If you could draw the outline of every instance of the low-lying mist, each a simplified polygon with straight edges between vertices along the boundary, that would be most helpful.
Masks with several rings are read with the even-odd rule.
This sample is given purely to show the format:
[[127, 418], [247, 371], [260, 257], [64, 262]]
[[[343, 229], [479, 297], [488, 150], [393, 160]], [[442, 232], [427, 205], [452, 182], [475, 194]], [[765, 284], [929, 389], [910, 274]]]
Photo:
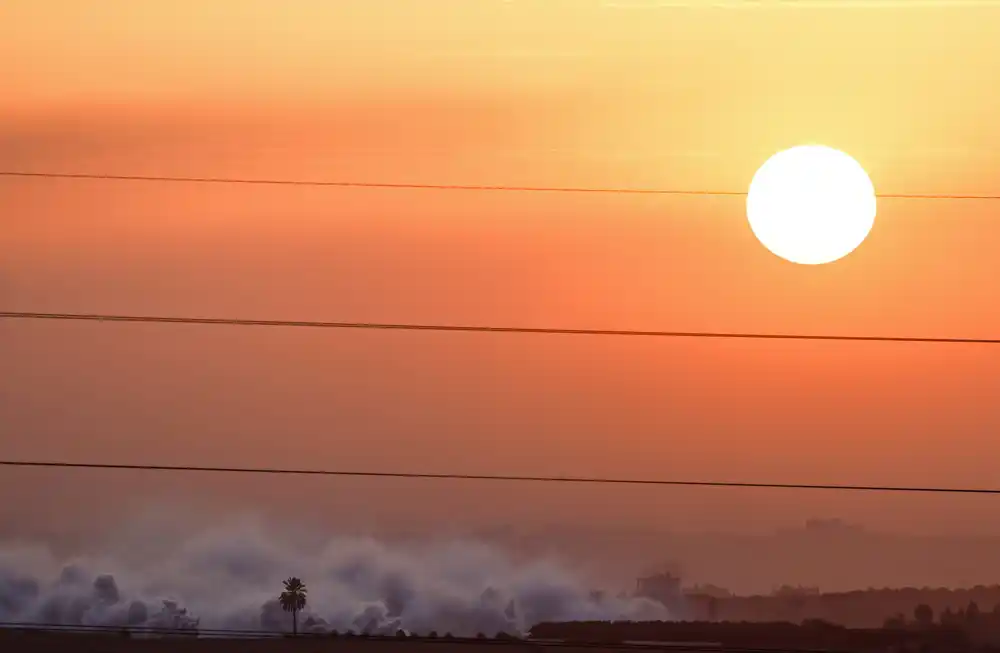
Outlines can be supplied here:
[[133, 535], [99, 555], [58, 556], [45, 546], [37, 543], [0, 543], [0, 617], [1, 621], [77, 625], [143, 626], [167, 628], [199, 625], [201, 629], [291, 630], [291, 617], [276, 604], [283, 578], [301, 576], [308, 588], [308, 607], [298, 616], [302, 631], [348, 631], [387, 634], [401, 630], [422, 635], [432, 631], [464, 636], [526, 633], [532, 625], [541, 621], [587, 619], [662, 619], [668, 616], [664, 607], [653, 601], [594, 591], [582, 576], [557, 560], [516, 561], [496, 547], [465, 539], [401, 544], [360, 536], [331, 537], [316, 546], [297, 546], [257, 523], [213, 527], [164, 548], [152, 532], [145, 539]]

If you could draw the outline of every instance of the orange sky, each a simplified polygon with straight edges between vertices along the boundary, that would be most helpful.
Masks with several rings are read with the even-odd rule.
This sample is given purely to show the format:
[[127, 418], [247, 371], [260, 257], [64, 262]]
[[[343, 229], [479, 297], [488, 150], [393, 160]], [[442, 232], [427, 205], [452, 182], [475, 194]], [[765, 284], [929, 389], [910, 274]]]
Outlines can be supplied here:
[[[884, 193], [998, 193], [1000, 8], [961, 2], [774, 6], [619, 6], [596, 0], [211, 0], [112, 1], [6, 0], [0, 7], [0, 169], [15, 170], [446, 183], [745, 189], [756, 166], [779, 148], [817, 141], [852, 153]], [[653, 342], [468, 335], [294, 332], [7, 322], [0, 325], [0, 429], [3, 457], [148, 461], [831, 482], [996, 485], [1000, 353], [987, 348], [783, 343]], [[882, 200], [873, 234], [858, 251], [836, 264], [811, 269], [779, 261], [752, 238], [740, 199], [208, 186], [0, 179], [0, 294], [4, 310], [143, 313], [287, 319], [405, 321], [611, 328], [793, 331], [997, 337], [1000, 227], [993, 203]], [[831, 514], [908, 529], [993, 528], [994, 503], [961, 499], [739, 494], [557, 492], [521, 505], [529, 489], [411, 489], [384, 488], [370, 509], [388, 518], [428, 511], [429, 519], [479, 520], [486, 501], [508, 519], [661, 521], [688, 527], [747, 527]]]

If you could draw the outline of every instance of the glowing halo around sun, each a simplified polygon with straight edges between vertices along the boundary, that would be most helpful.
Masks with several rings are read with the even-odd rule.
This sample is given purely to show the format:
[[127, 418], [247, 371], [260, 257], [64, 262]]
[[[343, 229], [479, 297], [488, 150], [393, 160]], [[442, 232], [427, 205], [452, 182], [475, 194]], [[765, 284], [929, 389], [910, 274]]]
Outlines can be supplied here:
[[815, 265], [833, 262], [851, 253], [865, 240], [873, 226], [876, 213], [876, 198], [873, 184], [862, 166], [850, 156], [838, 150], [820, 145], [803, 145], [779, 152], [768, 159], [756, 172], [751, 182], [747, 196], [747, 215], [752, 231], [761, 243], [774, 254], [794, 263]]

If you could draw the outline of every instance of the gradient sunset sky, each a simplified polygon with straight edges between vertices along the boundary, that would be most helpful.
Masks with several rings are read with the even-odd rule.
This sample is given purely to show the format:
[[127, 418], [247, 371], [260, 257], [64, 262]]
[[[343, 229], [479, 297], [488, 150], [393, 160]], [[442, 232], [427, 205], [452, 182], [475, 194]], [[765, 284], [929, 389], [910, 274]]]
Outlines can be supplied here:
[[[756, 167], [777, 150], [816, 141], [849, 152], [868, 170], [879, 193], [1000, 194], [999, 4], [960, 2], [668, 3], [588, 0], [3, 0], [0, 14], [0, 170], [462, 184], [745, 190]], [[327, 332], [3, 321], [0, 325], [0, 457], [498, 473], [599, 475], [791, 482], [998, 486], [1000, 351], [988, 347], [775, 342], [653, 341], [500, 335]], [[778, 259], [757, 243], [746, 222], [742, 197], [688, 197], [227, 186], [0, 178], [0, 308], [10, 310], [318, 320], [462, 323], [532, 326], [989, 337], [1000, 336], [1000, 202], [881, 200], [872, 236], [853, 254], [831, 266], [801, 267]], [[902, 530], [996, 530], [996, 501], [970, 498], [465, 486], [367, 482], [366, 516], [434, 522], [502, 520], [625, 522], [656, 521], [682, 528], [751, 528], [828, 514]], [[39, 501], [62, 506], [123, 488], [139, 503], [167, 487], [141, 478], [61, 473]], [[300, 492], [266, 479], [183, 482], [199, 502], [282, 501]], [[330, 513], [358, 511], [345, 486], [308, 483]], [[5, 483], [40, 482], [42, 472], [4, 472]]]

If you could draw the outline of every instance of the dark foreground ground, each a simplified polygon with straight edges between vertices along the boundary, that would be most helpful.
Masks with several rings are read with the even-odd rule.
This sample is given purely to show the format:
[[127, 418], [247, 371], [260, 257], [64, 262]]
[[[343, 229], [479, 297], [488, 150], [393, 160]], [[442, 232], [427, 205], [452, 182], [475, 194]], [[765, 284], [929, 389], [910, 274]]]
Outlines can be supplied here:
[[[136, 638], [107, 633], [55, 633], [40, 631], [17, 631], [0, 629], [0, 651], [6, 653], [178, 653], [310, 653], [584, 653], [606, 651], [610, 653], [661, 650], [663, 646], [569, 644], [526, 640], [487, 640], [461, 639], [433, 641], [415, 638], [387, 638], [275, 637], [256, 639], [191, 638], [182, 637]], [[683, 651], [717, 651], [718, 646], [684, 645]]]
[[935, 628], [922, 631], [882, 629], [862, 630], [823, 625], [809, 627], [787, 623], [759, 623], [661, 622], [631, 623], [580, 622], [573, 624], [542, 624], [533, 629], [534, 639], [453, 639], [408, 637], [316, 636], [265, 636], [237, 638], [165, 636], [156, 637], [128, 635], [122, 632], [58, 632], [35, 630], [0, 629], [0, 653], [207, 653], [585, 653], [715, 652], [720, 651], [759, 653], [767, 651], [800, 652], [832, 651], [866, 653], [969, 653], [975, 651], [999, 651], [983, 642], [974, 642], [958, 630]]
[[731, 650], [745, 649], [797, 651], [828, 651], [950, 653], [987, 650], [991, 643], [988, 632], [972, 633], [963, 628], [935, 625], [924, 627], [872, 628], [850, 628], [826, 622], [815, 621], [798, 624], [787, 622], [680, 622], [581, 622], [538, 624], [531, 631], [534, 637], [547, 639], [552, 638], [577, 642], [712, 642], [723, 648]]

